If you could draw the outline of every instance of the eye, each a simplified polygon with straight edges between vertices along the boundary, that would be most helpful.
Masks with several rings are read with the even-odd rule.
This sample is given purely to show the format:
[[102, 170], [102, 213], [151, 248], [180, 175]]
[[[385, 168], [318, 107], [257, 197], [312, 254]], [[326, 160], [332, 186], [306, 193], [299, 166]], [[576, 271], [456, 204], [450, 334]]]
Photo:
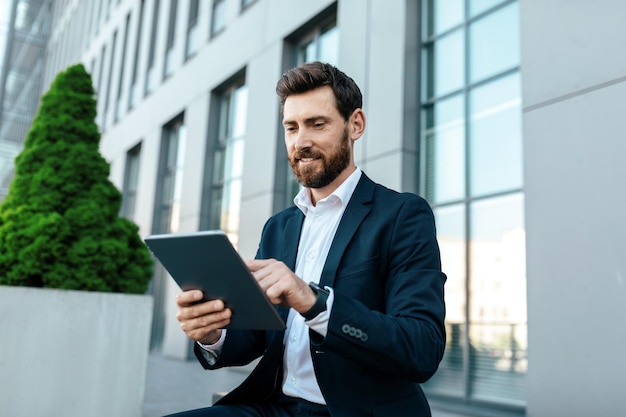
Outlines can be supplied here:
[[316, 122], [313, 126], [318, 129], [324, 127], [325, 123], [323, 122]]
[[292, 133], [296, 131], [297, 130], [296, 127], [292, 126], [286, 126], [285, 128], [285, 132], [290, 133]]

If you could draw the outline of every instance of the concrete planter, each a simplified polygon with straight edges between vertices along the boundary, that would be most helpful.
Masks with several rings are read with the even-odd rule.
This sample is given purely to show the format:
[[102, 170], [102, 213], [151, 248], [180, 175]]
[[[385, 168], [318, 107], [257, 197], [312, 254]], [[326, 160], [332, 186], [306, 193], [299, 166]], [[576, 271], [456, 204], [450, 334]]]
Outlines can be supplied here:
[[0, 286], [0, 416], [91, 416], [140, 417], [142, 412], [153, 303], [152, 296]]

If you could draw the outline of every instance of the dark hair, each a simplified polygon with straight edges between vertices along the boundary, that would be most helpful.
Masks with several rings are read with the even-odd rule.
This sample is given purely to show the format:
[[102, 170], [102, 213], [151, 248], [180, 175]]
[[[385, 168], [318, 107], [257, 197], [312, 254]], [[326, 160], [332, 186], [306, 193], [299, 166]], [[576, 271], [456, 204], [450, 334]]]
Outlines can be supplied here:
[[335, 67], [329, 64], [320, 62], [311, 62], [291, 69], [285, 72], [278, 81], [276, 87], [276, 92], [280, 98], [281, 112], [283, 111], [284, 105], [288, 96], [300, 94], [311, 91], [324, 86], [330, 86], [334, 93], [338, 111], [347, 121], [355, 110], [362, 107], [362, 95], [360, 90], [354, 80]]

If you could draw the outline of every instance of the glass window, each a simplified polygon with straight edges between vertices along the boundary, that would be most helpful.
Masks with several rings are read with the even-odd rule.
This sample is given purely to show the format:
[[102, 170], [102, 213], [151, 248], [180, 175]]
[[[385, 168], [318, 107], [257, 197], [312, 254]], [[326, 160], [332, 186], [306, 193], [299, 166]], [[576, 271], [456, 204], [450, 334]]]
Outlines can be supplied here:
[[245, 9], [254, 3], [257, 0], [241, 0], [241, 10], [243, 10]]
[[472, 389], [474, 398], [481, 400], [523, 404], [526, 392], [525, 377], [527, 368], [526, 307], [525, 233], [524, 224], [523, 194], [517, 193], [503, 197], [477, 201], [472, 204], [470, 212], [470, 266], [470, 339], [473, 364], [471, 369]]
[[516, 2], [498, 10], [472, 23], [469, 30], [470, 52], [469, 50], [470, 63], [469, 67], [471, 82], [478, 81], [502, 71], [512, 69], [520, 64], [519, 6]]
[[515, 73], [509, 76], [495, 81], [472, 90], [470, 94], [470, 110], [471, 114], [470, 133], [471, 142], [470, 159], [470, 165], [471, 193], [476, 196], [508, 190], [520, 188], [522, 184], [521, 90], [519, 73]]
[[503, 2], [505, 0], [469, 0], [469, 12], [471, 17], [475, 16]]
[[198, 24], [199, 10], [199, 0], [191, 0], [188, 18], [187, 37], [186, 41], [185, 58], [187, 58], [195, 54], [199, 46]]
[[447, 333], [446, 352], [435, 377], [428, 381], [425, 385], [430, 392], [442, 395], [449, 395], [458, 397], [464, 395], [464, 371], [466, 364], [464, 353], [467, 345], [466, 324], [466, 257], [467, 246], [466, 239], [466, 211], [463, 203], [434, 209], [435, 219], [437, 226], [437, 237], [441, 252], [443, 269], [448, 277], [445, 286], [446, 310], [446, 329]]
[[211, 36], [214, 36], [224, 30], [226, 25], [226, 0], [213, 0], [212, 16], [211, 21]]
[[99, 69], [97, 78], [96, 95], [100, 98], [102, 98], [101, 85], [103, 76], [104, 68], [104, 64], [106, 53], [106, 45], [107, 44], [103, 45], [101, 50], [100, 57]]
[[446, 323], [448, 338], [444, 358], [436, 375], [424, 385], [427, 393], [457, 399], [465, 403], [490, 403], [522, 411], [526, 401], [526, 357], [527, 341], [525, 247], [524, 228], [522, 159], [521, 92], [519, 68], [519, 5], [515, 0], [499, 7], [500, 1], [467, 1], [464, 8], [456, 1], [428, 0], [423, 15], [426, 28], [422, 42], [422, 77], [421, 181], [423, 193], [435, 212], [443, 269], [449, 278], [446, 284]]
[[164, 78], [166, 78], [172, 73], [173, 67], [173, 63], [174, 55], [173, 53], [175, 40], [176, 28], [176, 24], [178, 4], [178, 0], [171, 0], [168, 27], [164, 65]]
[[121, 215], [131, 220], [134, 219], [137, 197], [141, 149], [141, 143], [127, 152], [126, 159], [126, 165], [124, 177], [123, 199], [121, 211]]
[[437, 102], [432, 106], [424, 109], [425, 123], [425, 129], [424, 136], [426, 177], [427, 181], [425, 193], [429, 201], [441, 203], [465, 198], [465, 117], [464, 96], [458, 95], [451, 98]]
[[296, 54], [294, 66], [300, 65], [307, 62], [318, 61], [326, 62], [335, 65], [338, 63], [338, 53], [339, 37], [338, 29], [334, 20], [332, 22], [318, 27], [296, 42]]
[[103, 132], [106, 130], [107, 124], [108, 112], [111, 90], [114, 69], [115, 57], [117, 38], [117, 30], [115, 30], [113, 35], [111, 53], [109, 63], [109, 67], [107, 84], [106, 91], [104, 97], [104, 105], [102, 115], [102, 124], [101, 128]]
[[424, 86], [425, 98], [438, 97], [456, 91], [464, 87], [465, 67], [464, 68], [465, 55], [464, 40], [465, 38], [463, 30], [457, 30], [429, 44], [424, 50], [424, 59], [425, 65], [428, 70], [425, 77], [426, 85]]
[[173, 233], [179, 231], [180, 212], [180, 208], [186, 140], [186, 129], [183, 116], [176, 117], [176, 119], [164, 126], [161, 147], [161, 152], [157, 198], [155, 222], [155, 233]]
[[138, 20], [136, 36], [135, 41], [135, 47], [132, 70], [131, 77], [131, 86], [129, 92], [129, 101], [128, 106], [129, 110], [134, 107], [137, 96], [137, 81], [139, 61], [143, 21], [145, 0], [141, 0], [140, 4], [140, 8], [138, 16]]
[[213, 157], [213, 164], [210, 217], [210, 227], [223, 230], [229, 237], [232, 243], [236, 246], [238, 241], [244, 156], [247, 113], [247, 86], [240, 81], [219, 95], [219, 122], [217, 140]]
[[423, 2], [425, 9], [423, 14], [425, 18], [426, 37], [428, 37], [439, 34], [463, 23], [464, 15], [464, 0], [428, 0]]
[[126, 18], [123, 41], [121, 59], [117, 92], [113, 118], [115, 123], [119, 118], [119, 113], [121, 109], [121, 100], [123, 89], [125, 68], [126, 62], [126, 57], [128, 38], [129, 27], [130, 25], [131, 14], [129, 13]]
[[155, 0], [153, 7], [152, 25], [148, 55], [148, 61], [145, 84], [145, 89], [144, 94], [147, 95], [153, 90], [156, 85], [156, 77], [154, 69], [156, 45], [158, 32], [158, 20], [159, 16], [160, 0]]

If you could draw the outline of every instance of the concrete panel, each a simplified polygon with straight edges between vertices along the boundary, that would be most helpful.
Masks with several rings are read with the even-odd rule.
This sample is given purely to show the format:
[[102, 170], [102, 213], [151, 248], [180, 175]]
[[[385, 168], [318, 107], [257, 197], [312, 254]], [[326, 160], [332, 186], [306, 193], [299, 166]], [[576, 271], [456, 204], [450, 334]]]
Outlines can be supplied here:
[[0, 352], [0, 416], [118, 416], [139, 417], [141, 413], [144, 392], [152, 308], [152, 298], [147, 296], [0, 286], [0, 332], [2, 339]]
[[405, 2], [392, 2], [381, 0], [372, 0], [368, 39], [370, 47], [367, 64], [369, 71], [367, 84], [362, 87], [368, 106], [368, 141], [364, 145], [367, 159], [396, 151], [402, 147], [404, 99], [404, 75], [405, 15], [406, 7]]
[[525, 185], [527, 249], [529, 342], [528, 399], [527, 416], [532, 417], [557, 416], [579, 417], [596, 416], [617, 417], [623, 415], [626, 405], [624, 390], [626, 331], [626, 197], [625, 177], [626, 133], [626, 81], [612, 87], [599, 90], [526, 113], [524, 119], [525, 145]]
[[252, 198], [242, 201], [241, 210], [240, 238], [238, 250], [244, 259], [249, 259], [254, 257], [258, 248], [258, 244], [260, 240], [262, 229], [265, 223], [269, 218], [271, 214], [272, 198], [271, 194], [263, 194]]
[[387, 187], [400, 192], [402, 185], [402, 177], [401, 170], [403, 158], [402, 154], [399, 151], [394, 153], [390, 153], [384, 156], [373, 159], [367, 161], [366, 168], [364, 171], [371, 179]]
[[521, 0], [520, 4], [521, 22], [522, 63], [523, 71], [536, 76], [525, 78], [523, 100], [527, 107], [580, 90], [621, 78], [626, 77], [626, 28], [623, 21], [626, 14], [626, 4], [621, 0], [583, 1], [559, 0]]
[[[275, 164], [286, 164], [285, 160], [277, 160], [277, 146], [284, 146], [283, 142], [278, 144], [278, 127], [280, 122], [279, 105], [278, 98], [275, 92], [276, 83], [282, 72], [281, 61], [282, 48], [280, 44], [266, 50], [261, 54], [253, 58], [246, 69], [246, 83], [248, 87], [248, 104], [244, 160], [243, 187], [242, 191], [243, 199], [254, 198], [260, 194], [270, 194], [273, 190]], [[269, 217], [272, 207], [262, 213]]]

